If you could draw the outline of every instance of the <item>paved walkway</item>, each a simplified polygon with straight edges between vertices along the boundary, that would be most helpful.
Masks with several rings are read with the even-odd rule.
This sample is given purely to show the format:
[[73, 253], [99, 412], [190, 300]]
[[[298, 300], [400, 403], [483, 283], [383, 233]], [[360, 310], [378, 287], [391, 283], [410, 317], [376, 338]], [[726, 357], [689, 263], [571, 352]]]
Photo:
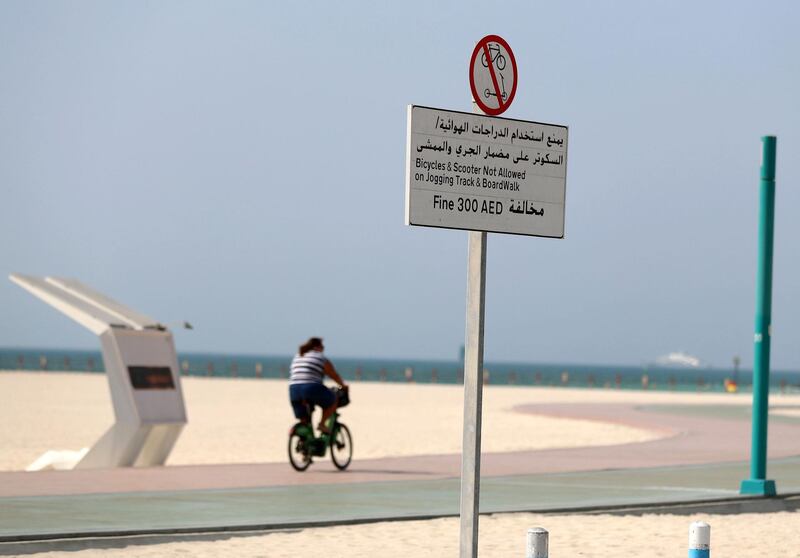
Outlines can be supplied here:
[[[0, 555], [3, 551], [2, 542], [146, 533], [168, 533], [271, 529], [351, 523], [381, 520], [453, 516], [458, 514], [459, 479], [399, 481], [301, 486], [271, 486], [259, 488], [26, 497], [0, 499]], [[482, 513], [521, 511], [572, 511], [598, 508], [727, 500], [738, 497], [738, 484], [748, 471], [747, 463], [570, 473], [554, 473], [483, 478], [481, 489]], [[770, 477], [775, 479], [781, 493], [800, 493], [800, 457], [771, 462]]]
[[[0, 541], [83, 535], [283, 527], [417, 517], [453, 515], [458, 511], [460, 456], [444, 455], [355, 461], [348, 472], [338, 472], [326, 461], [314, 464], [308, 472], [296, 473], [285, 464], [224, 465], [27, 473], [0, 473]], [[556, 405], [522, 408], [518, 411], [623, 423], [661, 430], [667, 437], [652, 442], [602, 447], [488, 454], [482, 458], [481, 510], [485, 512], [571, 509], [723, 499], [738, 496], [739, 482], [748, 476], [749, 420], [743, 410], [724, 407], [637, 407], [621, 405]], [[770, 424], [770, 454], [769, 477], [776, 480], [780, 494], [800, 491], [800, 419], [773, 418]]]

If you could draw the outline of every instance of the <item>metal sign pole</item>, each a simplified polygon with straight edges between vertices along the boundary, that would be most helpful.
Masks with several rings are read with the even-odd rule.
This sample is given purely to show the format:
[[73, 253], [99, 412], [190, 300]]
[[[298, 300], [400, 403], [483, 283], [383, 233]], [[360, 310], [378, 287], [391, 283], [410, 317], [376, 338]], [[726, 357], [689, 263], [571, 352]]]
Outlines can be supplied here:
[[[478, 554], [478, 532], [480, 476], [481, 437], [485, 295], [487, 232], [470, 231], [468, 239], [468, 258], [466, 308], [464, 375], [464, 402], [461, 479], [460, 522], [460, 558], [475, 558]], [[481, 113], [480, 109], [475, 106], [474, 112]]]
[[460, 525], [460, 558], [475, 558], [478, 553], [478, 525], [479, 509], [482, 401], [485, 297], [486, 254], [487, 232], [470, 231], [468, 243], [468, 268], [464, 374], [464, 406], [461, 480]]

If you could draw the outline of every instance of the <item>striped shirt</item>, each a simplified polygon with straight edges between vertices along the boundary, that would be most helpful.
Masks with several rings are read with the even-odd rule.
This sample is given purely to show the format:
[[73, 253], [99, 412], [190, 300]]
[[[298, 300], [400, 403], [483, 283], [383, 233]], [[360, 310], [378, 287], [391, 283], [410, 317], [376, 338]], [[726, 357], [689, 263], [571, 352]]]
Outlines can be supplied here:
[[311, 350], [302, 355], [296, 355], [291, 364], [291, 368], [289, 380], [289, 385], [308, 383], [323, 383], [323, 371], [327, 360], [320, 351]]

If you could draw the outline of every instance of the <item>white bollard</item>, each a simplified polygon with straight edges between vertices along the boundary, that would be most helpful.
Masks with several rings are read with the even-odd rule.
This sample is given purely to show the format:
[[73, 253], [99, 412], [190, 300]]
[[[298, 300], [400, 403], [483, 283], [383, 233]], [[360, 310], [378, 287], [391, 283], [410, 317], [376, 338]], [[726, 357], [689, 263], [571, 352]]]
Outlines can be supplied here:
[[694, 522], [690, 524], [689, 533], [689, 543], [688, 558], [710, 558], [710, 524], [703, 522]]
[[530, 528], [527, 533], [527, 547], [526, 558], [548, 558], [548, 532], [545, 528], [537, 527], [535, 528]]

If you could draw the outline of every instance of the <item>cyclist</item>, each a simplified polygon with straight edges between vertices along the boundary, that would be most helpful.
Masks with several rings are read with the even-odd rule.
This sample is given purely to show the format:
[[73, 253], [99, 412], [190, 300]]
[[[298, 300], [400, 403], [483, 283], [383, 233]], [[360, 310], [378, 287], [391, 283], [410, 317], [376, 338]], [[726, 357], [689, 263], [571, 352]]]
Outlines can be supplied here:
[[319, 405], [323, 410], [321, 421], [318, 427], [321, 432], [328, 433], [327, 419], [332, 416], [337, 407], [337, 400], [334, 392], [324, 385], [323, 379], [326, 374], [344, 389], [348, 388], [330, 361], [323, 354], [324, 348], [322, 338], [312, 337], [301, 346], [292, 361], [289, 382], [290, 401], [296, 418], [307, 425], [311, 420], [306, 405]]

